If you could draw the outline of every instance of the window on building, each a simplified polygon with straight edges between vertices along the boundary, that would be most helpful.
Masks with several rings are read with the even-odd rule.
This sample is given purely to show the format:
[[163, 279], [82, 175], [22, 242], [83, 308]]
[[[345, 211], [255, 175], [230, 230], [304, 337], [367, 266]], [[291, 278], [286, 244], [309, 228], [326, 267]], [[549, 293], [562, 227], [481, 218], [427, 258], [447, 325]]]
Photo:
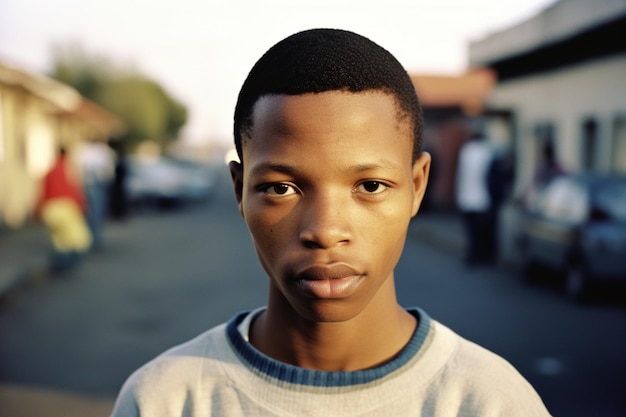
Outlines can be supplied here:
[[536, 154], [535, 169], [535, 181], [543, 182], [549, 180], [543, 176], [549, 176], [555, 167], [560, 166], [557, 148], [556, 127], [552, 122], [542, 122], [535, 125], [535, 150]]
[[595, 167], [598, 142], [598, 137], [599, 129], [597, 121], [591, 118], [584, 121], [582, 127], [582, 137], [581, 156], [582, 168], [585, 170], [593, 170]]
[[537, 139], [541, 145], [550, 144], [548, 145], [553, 146], [556, 139], [556, 129], [553, 123], [549, 122], [540, 122], [535, 127], [535, 135]]
[[611, 163], [613, 172], [626, 174], [626, 115], [620, 115], [615, 118], [614, 123], [613, 130], [612, 153], [611, 151], [612, 159]]

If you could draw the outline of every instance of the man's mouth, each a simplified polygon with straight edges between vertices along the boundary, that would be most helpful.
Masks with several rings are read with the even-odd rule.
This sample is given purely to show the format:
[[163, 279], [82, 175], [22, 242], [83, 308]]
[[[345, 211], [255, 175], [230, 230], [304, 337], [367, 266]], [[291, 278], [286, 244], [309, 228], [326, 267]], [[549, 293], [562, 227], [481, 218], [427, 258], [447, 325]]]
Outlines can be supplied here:
[[356, 275], [362, 275], [357, 270], [343, 263], [328, 265], [311, 265], [301, 269], [302, 270], [297, 271], [296, 275], [298, 279], [311, 280], [321, 280], [340, 279]]
[[304, 291], [307, 295], [313, 298], [323, 299], [344, 298], [352, 294], [358, 286], [364, 277], [364, 274], [349, 266], [341, 263], [340, 264], [324, 265], [313, 265], [305, 267], [297, 272], [296, 276], [298, 287]]

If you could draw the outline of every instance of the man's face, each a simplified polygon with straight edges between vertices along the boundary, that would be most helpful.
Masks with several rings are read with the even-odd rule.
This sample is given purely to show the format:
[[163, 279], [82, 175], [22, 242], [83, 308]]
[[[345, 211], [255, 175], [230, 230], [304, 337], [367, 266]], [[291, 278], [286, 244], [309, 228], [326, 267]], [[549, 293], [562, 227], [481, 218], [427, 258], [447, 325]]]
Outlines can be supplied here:
[[252, 135], [244, 140], [243, 167], [231, 165], [240, 210], [250, 230], [259, 258], [270, 279], [270, 295], [268, 308], [280, 308], [283, 314], [297, 314], [306, 320], [317, 322], [347, 321], [367, 308], [390, 310], [387, 303], [396, 303], [392, 272], [402, 252], [410, 219], [416, 213], [424, 191], [428, 174], [429, 158], [426, 154], [412, 164], [412, 130], [409, 123], [398, 118], [399, 112], [392, 96], [379, 92], [351, 93], [332, 91], [318, 94], [267, 96], [259, 100], [254, 109]]

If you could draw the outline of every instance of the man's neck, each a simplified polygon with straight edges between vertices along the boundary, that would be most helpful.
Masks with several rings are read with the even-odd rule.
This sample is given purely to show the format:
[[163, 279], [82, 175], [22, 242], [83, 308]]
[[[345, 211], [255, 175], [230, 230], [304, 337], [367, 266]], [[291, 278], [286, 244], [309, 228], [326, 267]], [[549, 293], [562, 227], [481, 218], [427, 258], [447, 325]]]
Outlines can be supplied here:
[[352, 371], [366, 369], [381, 365], [394, 358], [409, 341], [415, 331], [417, 323], [416, 318], [397, 304], [388, 309], [383, 315], [374, 309], [367, 309], [358, 316], [348, 321], [331, 323], [306, 321], [294, 313], [288, 314], [272, 310], [271, 306], [251, 324], [250, 341], [260, 351], [276, 360], [305, 368], [326, 371]]

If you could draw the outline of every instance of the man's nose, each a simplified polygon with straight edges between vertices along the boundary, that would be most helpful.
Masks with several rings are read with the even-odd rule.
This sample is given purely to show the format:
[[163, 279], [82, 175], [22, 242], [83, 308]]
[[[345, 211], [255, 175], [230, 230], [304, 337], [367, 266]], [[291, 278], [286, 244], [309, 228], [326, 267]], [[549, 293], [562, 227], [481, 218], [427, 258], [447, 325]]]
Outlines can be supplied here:
[[352, 240], [352, 231], [349, 220], [350, 216], [349, 209], [349, 202], [343, 198], [335, 195], [317, 195], [313, 196], [305, 197], [305, 207], [302, 213], [300, 232], [300, 240], [305, 247], [310, 248], [328, 249], [340, 245], [344, 245], [348, 243]]

